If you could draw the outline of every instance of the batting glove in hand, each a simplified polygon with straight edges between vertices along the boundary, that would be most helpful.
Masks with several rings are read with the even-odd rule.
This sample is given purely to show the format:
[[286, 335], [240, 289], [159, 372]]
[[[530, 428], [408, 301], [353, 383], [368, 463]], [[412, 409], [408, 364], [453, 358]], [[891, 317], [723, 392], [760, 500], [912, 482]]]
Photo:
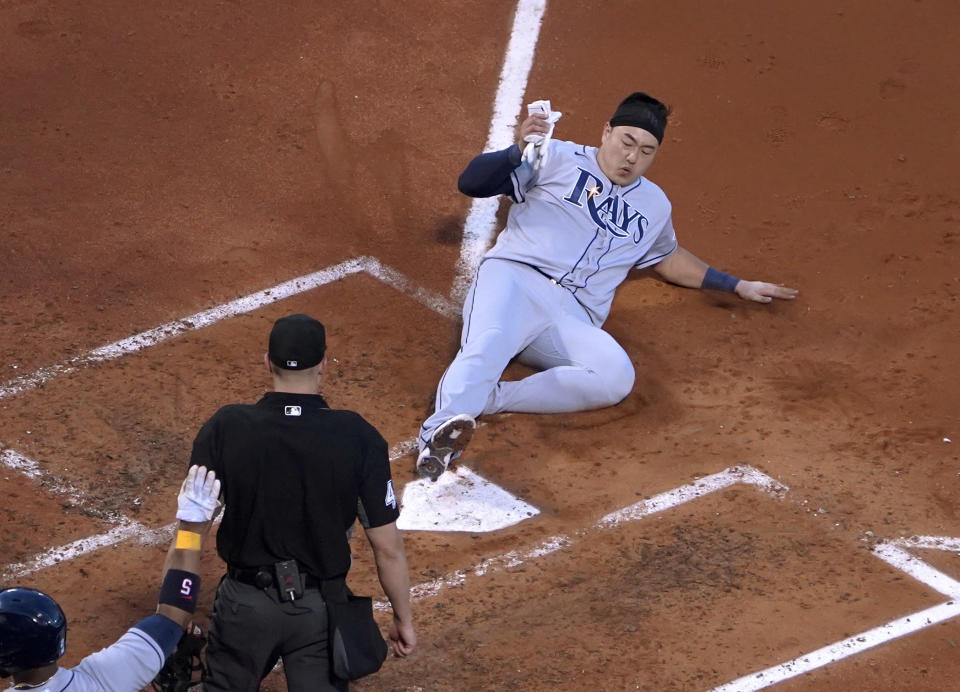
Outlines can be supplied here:
[[547, 116], [547, 121], [549, 128], [546, 134], [529, 134], [523, 139], [528, 143], [523, 152], [523, 160], [527, 161], [535, 170], [541, 169], [546, 162], [549, 142], [552, 137], [555, 123], [563, 116], [561, 112], [551, 110], [550, 100], [539, 100], [527, 105], [528, 116], [538, 112]]
[[221, 482], [217, 479], [213, 470], [208, 471], [204, 466], [193, 466], [189, 468], [188, 474], [181, 487], [178, 499], [177, 519], [188, 522], [201, 523], [210, 521], [218, 514], [222, 504], [219, 500]]

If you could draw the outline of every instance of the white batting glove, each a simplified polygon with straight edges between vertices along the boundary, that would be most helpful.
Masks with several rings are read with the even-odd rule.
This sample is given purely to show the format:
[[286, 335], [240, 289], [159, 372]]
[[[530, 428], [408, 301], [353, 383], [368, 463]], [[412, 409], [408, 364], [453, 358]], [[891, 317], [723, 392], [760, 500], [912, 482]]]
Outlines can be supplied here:
[[548, 156], [549, 142], [552, 137], [555, 124], [563, 114], [558, 111], [553, 111], [549, 100], [538, 100], [527, 105], [528, 116], [538, 112], [546, 115], [549, 128], [546, 134], [531, 134], [524, 137], [524, 141], [528, 142], [523, 153], [523, 159], [529, 163], [536, 170], [541, 169], [545, 164]]
[[204, 466], [191, 466], [180, 490], [178, 501], [177, 519], [194, 523], [202, 523], [210, 521], [218, 514], [222, 504], [219, 500], [221, 482], [217, 479], [213, 470], [208, 471]]

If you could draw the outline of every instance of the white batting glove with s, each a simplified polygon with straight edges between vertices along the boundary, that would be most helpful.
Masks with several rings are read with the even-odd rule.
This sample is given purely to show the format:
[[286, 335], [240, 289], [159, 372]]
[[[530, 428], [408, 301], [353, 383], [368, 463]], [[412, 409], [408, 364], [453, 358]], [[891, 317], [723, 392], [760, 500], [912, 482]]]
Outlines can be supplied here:
[[219, 500], [221, 482], [217, 479], [214, 471], [202, 466], [191, 466], [180, 490], [178, 501], [177, 519], [188, 522], [201, 523], [211, 521], [220, 511], [222, 504]]
[[528, 116], [538, 112], [547, 116], [548, 130], [546, 134], [531, 134], [524, 137], [524, 141], [528, 142], [523, 153], [523, 159], [529, 163], [536, 170], [541, 169], [545, 164], [548, 156], [549, 142], [552, 136], [555, 124], [563, 114], [558, 111], [553, 111], [549, 100], [538, 100], [527, 105]]

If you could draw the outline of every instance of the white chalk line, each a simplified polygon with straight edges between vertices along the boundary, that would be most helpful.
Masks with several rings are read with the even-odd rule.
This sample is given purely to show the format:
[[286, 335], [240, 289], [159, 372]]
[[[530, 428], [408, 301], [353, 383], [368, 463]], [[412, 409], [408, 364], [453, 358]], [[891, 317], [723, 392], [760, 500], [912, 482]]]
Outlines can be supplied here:
[[39, 483], [53, 494], [62, 498], [71, 506], [78, 506], [82, 504], [82, 492], [72, 485], [63, 480], [44, 473], [37, 462], [21, 454], [10, 448], [0, 449], [0, 463], [12, 470], [19, 472], [28, 478]]
[[364, 267], [364, 271], [387, 285], [408, 296], [439, 314], [450, 319], [456, 319], [460, 313], [460, 307], [448, 298], [417, 285], [411, 280], [393, 268], [384, 265], [374, 258], [367, 258]]
[[874, 547], [873, 552], [876, 556], [938, 592], [952, 599], [960, 599], [960, 583], [894, 543], [881, 543]]
[[897, 638], [910, 634], [960, 615], [960, 601], [951, 601], [915, 613], [801, 656], [792, 660], [738, 679], [714, 688], [709, 692], [752, 692], [763, 689], [885, 643]]
[[951, 600], [900, 618], [803, 655], [792, 660], [742, 677], [713, 689], [709, 692], [753, 692], [825, 666], [960, 615], [960, 583], [912, 554], [902, 547], [956, 550], [960, 539], [927, 536], [880, 543], [873, 548], [873, 554], [895, 568], [905, 573]]
[[181, 334], [209, 326], [228, 318], [251, 312], [272, 303], [325, 285], [357, 273], [364, 272], [397, 290], [406, 294], [445, 317], [455, 316], [460, 312], [447, 298], [419, 287], [399, 272], [370, 257], [358, 257], [307, 275], [295, 278], [275, 286], [177, 320], [103, 346], [59, 364], [40, 368], [32, 373], [15, 378], [0, 386], [0, 400], [38, 387], [60, 375], [71, 373], [82, 367], [115, 359], [161, 343]]
[[153, 532], [144, 525], [123, 517], [117, 525], [107, 533], [77, 540], [60, 547], [52, 548], [26, 562], [12, 564], [5, 567], [3, 573], [5, 579], [13, 579], [20, 578], [64, 562], [72, 560], [105, 547], [115, 545], [132, 537], [149, 535]]
[[890, 542], [896, 545], [909, 549], [928, 549], [957, 552], [960, 552], [960, 538], [939, 537], [929, 536], [910, 536], [912, 537], [898, 539]]
[[[411, 586], [411, 597], [415, 600], [432, 597], [449, 588], [462, 586], [470, 575], [481, 576], [504, 569], [510, 569], [570, 546], [573, 542], [568, 536], [553, 536], [541, 542], [531, 549], [524, 551], [510, 551], [501, 555], [484, 559], [469, 568], [455, 571], [447, 575]], [[390, 609], [389, 601], [376, 601], [375, 608], [379, 610]]]
[[36, 482], [48, 492], [62, 501], [68, 506], [82, 508], [92, 515], [104, 519], [116, 520], [117, 514], [113, 512], [108, 512], [89, 506], [85, 501], [82, 491], [66, 481], [51, 474], [45, 473], [37, 462], [10, 448], [0, 448], [0, 463], [9, 469], [20, 473], [29, 479]]
[[[493, 114], [485, 150], [489, 151], [503, 149], [513, 143], [515, 127], [520, 113], [546, 6], [546, 0], [519, 0], [493, 106]], [[500, 201], [499, 197], [482, 199], [474, 199], [464, 225], [460, 256], [450, 297], [457, 303], [462, 303], [483, 254], [491, 243]]]
[[608, 527], [635, 520], [679, 505], [738, 483], [754, 486], [764, 492], [779, 495], [786, 493], [789, 489], [769, 476], [749, 466], [734, 466], [715, 474], [701, 478], [689, 484], [655, 496], [609, 514], [602, 518], [597, 526]]

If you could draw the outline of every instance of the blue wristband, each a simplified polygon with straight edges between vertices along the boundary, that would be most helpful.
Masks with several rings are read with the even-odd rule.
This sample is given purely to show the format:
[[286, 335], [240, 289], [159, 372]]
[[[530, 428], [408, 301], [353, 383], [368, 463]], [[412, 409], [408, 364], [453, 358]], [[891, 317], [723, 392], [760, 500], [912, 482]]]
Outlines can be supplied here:
[[729, 292], [734, 292], [737, 285], [740, 279], [731, 275], [727, 274], [712, 267], [708, 267], [700, 288], [708, 290], [713, 290]]

